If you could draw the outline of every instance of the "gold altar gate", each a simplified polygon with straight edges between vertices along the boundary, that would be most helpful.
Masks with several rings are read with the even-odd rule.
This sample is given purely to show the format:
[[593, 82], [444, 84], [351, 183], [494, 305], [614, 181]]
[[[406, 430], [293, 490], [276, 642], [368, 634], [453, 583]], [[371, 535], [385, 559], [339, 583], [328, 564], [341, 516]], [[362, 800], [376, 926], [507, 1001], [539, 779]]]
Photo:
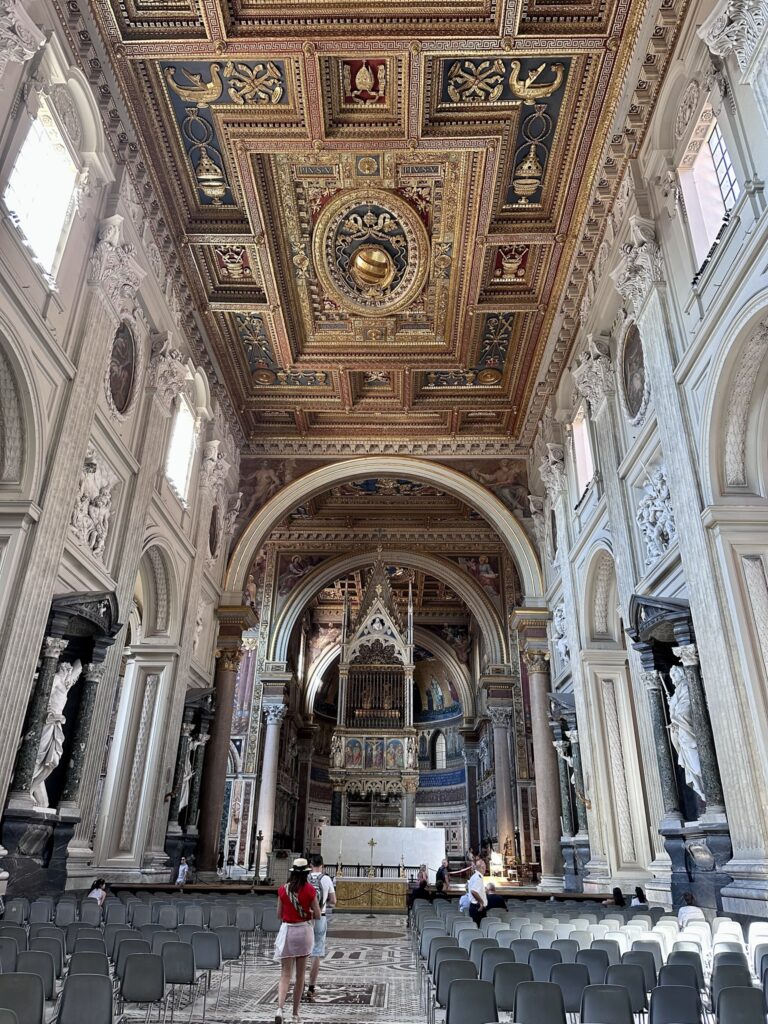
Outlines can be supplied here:
[[338, 910], [348, 911], [361, 910], [406, 910], [407, 881], [403, 879], [353, 878], [337, 878], [335, 882]]

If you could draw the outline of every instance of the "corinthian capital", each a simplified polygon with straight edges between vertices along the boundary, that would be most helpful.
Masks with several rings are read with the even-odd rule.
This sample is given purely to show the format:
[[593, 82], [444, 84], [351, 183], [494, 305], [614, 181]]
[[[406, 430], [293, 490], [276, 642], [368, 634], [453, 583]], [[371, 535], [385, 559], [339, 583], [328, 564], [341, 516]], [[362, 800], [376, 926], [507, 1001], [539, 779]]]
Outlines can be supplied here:
[[502, 707], [490, 705], [487, 709], [488, 715], [494, 727], [508, 728], [512, 719], [513, 711], [510, 707]]
[[549, 673], [549, 656], [547, 652], [534, 650], [526, 650], [523, 655], [529, 674], [540, 673]]
[[586, 349], [581, 355], [573, 372], [574, 381], [579, 392], [589, 403], [592, 412], [596, 411], [604, 399], [615, 392], [615, 376], [607, 346], [595, 341], [590, 335]]
[[566, 481], [565, 458], [563, 446], [559, 444], [547, 443], [547, 455], [542, 460], [539, 466], [539, 474], [553, 505], [559, 496], [566, 489]]
[[680, 659], [684, 667], [699, 666], [699, 660], [697, 648], [695, 644], [691, 643], [683, 646], [673, 647], [673, 654]]
[[22, 64], [31, 59], [45, 42], [45, 35], [37, 26], [25, 9], [20, 0], [0, 0], [0, 78], [2, 76], [8, 63]]
[[703, 40], [713, 56], [725, 58], [732, 53], [736, 56], [741, 72], [746, 70], [758, 45], [763, 31], [768, 21], [768, 2], [764, 0], [726, 0], [719, 4], [698, 30], [698, 34]]
[[279, 725], [285, 717], [287, 713], [287, 706], [282, 704], [278, 705], [269, 704], [264, 706], [263, 710], [265, 721], [267, 725]]
[[178, 349], [171, 348], [169, 335], [158, 337], [155, 346], [157, 350], [151, 359], [148, 376], [148, 387], [155, 390], [157, 397], [166, 413], [170, 413], [173, 401], [183, 388], [186, 381], [191, 378], [191, 372], [188, 367], [184, 356]]
[[618, 267], [610, 275], [618, 292], [629, 309], [635, 316], [639, 313], [653, 284], [663, 278], [663, 261], [660, 249], [655, 237], [654, 225], [651, 221], [634, 215], [630, 220], [630, 226], [632, 241], [622, 247], [622, 259]]
[[146, 273], [135, 258], [135, 248], [128, 244], [121, 244], [122, 228], [122, 216], [116, 215], [102, 222], [97, 242], [89, 262], [88, 280], [91, 285], [100, 287], [110, 303], [117, 318], [121, 318], [132, 310], [136, 295]]
[[244, 652], [241, 648], [226, 648], [220, 652], [220, 658], [218, 664], [222, 671], [229, 672], [237, 672], [239, 668]]

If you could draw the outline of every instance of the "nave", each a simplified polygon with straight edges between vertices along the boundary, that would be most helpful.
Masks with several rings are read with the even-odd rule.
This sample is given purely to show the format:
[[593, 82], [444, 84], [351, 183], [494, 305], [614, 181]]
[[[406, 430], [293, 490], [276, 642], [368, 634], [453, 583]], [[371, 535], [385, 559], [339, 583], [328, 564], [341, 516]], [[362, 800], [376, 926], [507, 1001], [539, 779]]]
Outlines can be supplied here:
[[[765, 1021], [765, 994], [768, 987], [768, 920], [743, 923], [723, 916], [708, 920], [696, 907], [681, 919], [653, 905], [620, 908], [595, 901], [518, 899], [506, 909], [491, 909], [478, 927], [458, 909], [458, 901], [417, 901], [410, 916], [335, 912], [313, 1002], [303, 1001], [300, 1019], [307, 1024], [494, 1024], [716, 1024], [760, 1024]], [[279, 966], [273, 955], [278, 924], [271, 896], [149, 894], [109, 896], [103, 912], [93, 901], [64, 897], [57, 902], [9, 900], [0, 929], [0, 1015], [3, 1024], [110, 1024], [114, 1021], [154, 1020], [246, 1024], [271, 1024], [275, 1020]]]

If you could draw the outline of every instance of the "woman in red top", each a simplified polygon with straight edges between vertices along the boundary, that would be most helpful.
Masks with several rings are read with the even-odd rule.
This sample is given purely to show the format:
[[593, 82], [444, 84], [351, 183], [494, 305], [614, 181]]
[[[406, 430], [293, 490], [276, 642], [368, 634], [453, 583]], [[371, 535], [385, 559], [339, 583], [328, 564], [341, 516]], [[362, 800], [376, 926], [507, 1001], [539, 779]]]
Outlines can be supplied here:
[[299, 1009], [304, 987], [306, 963], [314, 944], [313, 920], [321, 917], [316, 890], [308, 881], [310, 869], [307, 859], [300, 858], [293, 861], [288, 883], [279, 888], [277, 913], [282, 923], [276, 942], [275, 956], [281, 959], [281, 972], [278, 991], [278, 1005], [275, 1017], [275, 1024], [282, 1024], [284, 1004], [291, 979], [293, 963], [297, 966], [293, 993], [293, 1024], [300, 1022]]

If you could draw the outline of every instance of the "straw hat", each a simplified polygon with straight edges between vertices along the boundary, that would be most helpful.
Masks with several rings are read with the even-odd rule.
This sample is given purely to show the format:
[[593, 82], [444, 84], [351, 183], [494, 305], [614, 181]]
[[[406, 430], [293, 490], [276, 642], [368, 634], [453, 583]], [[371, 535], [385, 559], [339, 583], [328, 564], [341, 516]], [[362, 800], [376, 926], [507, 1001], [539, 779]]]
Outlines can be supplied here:
[[305, 871], [309, 871], [309, 865], [308, 861], [304, 858], [298, 858], [293, 861], [292, 866], [292, 870], [301, 872]]

